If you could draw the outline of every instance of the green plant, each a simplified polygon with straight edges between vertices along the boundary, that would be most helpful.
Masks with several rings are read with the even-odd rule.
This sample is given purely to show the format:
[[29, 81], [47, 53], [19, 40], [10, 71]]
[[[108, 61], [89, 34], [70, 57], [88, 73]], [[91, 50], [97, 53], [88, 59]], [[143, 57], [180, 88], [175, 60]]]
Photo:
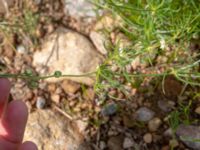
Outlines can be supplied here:
[[[198, 69], [200, 60], [198, 51], [192, 52], [190, 48], [193, 39], [199, 40], [200, 28], [200, 4], [198, 0], [193, 0], [189, 1], [185, 0], [175, 0], [177, 1], [169, 0], [91, 0], [96, 6], [108, 10], [115, 16], [120, 16], [122, 23], [119, 25], [118, 30], [129, 38], [131, 45], [123, 48], [115, 44], [112, 43], [106, 48], [109, 49], [109, 54], [106, 60], [99, 68], [97, 72], [97, 81], [96, 88], [100, 91], [104, 90], [105, 91], [110, 88], [117, 88], [126, 93], [126, 91], [122, 83], [130, 83], [132, 86], [139, 81], [147, 77], [153, 78], [154, 77], [160, 77], [164, 78], [168, 75], [173, 75], [179, 80], [187, 84], [200, 86], [199, 79], [200, 75]], [[126, 66], [139, 57], [141, 64], [146, 64], [146, 67], [140, 70], [130, 72], [126, 70]], [[158, 57], [167, 57], [167, 60], [163, 63], [158, 62]], [[112, 69], [113, 64], [119, 68], [114, 71]], [[160, 66], [164, 70], [160, 72], [156, 67]], [[144, 70], [149, 73], [143, 73]], [[121, 77], [124, 80], [121, 82]]]
[[55, 76], [55, 78], [66, 77], [79, 77], [90, 76], [94, 74], [93, 72], [85, 74], [79, 75], [71, 75], [63, 74], [59, 71], [55, 71], [54, 74], [50, 75], [42, 76], [40, 76], [33, 74], [34, 73], [30, 70], [26, 70], [24, 73], [20, 74], [14, 74], [4, 73], [0, 73], [0, 78], [17, 78], [15, 79], [19, 78], [27, 81], [28, 85], [33, 88], [36, 88], [38, 84], [39, 81], [42, 80], [50, 78], [54, 78]]
[[187, 103], [189, 104], [183, 104], [179, 103], [179, 105], [176, 110], [172, 111], [169, 116], [169, 124], [171, 128], [174, 133], [176, 132], [176, 130], [180, 124], [183, 124], [188, 125], [194, 123], [192, 122], [196, 122], [189, 117], [191, 116], [190, 112], [192, 104], [192, 100]]
[[[116, 16], [120, 16], [121, 20], [123, 23], [119, 25], [118, 30], [129, 38], [131, 45], [122, 48], [117, 44], [110, 43], [107, 48], [109, 50], [109, 54], [103, 64], [92, 74], [96, 74], [96, 79], [97, 81], [95, 87], [97, 93], [102, 93], [102, 91], [106, 91], [111, 88], [116, 88], [128, 96], [126, 87], [123, 85], [128, 83], [131, 87], [139, 87], [144, 78], [151, 78], [160, 77], [164, 79], [167, 75], [173, 75], [179, 80], [187, 84], [200, 86], [199, 81], [200, 74], [198, 70], [198, 66], [200, 61], [198, 58], [199, 54], [190, 50], [189, 46], [194, 38], [198, 40], [200, 31], [200, 3], [196, 0], [186, 1], [188, 0], [179, 0], [175, 1], [169, 0], [92, 0], [98, 7], [109, 10]], [[22, 17], [14, 19], [11, 24], [3, 20], [0, 23], [0, 28], [7, 36], [8, 31], [17, 32], [21, 29], [29, 35], [33, 36], [38, 20], [38, 14], [33, 13], [29, 8], [24, 9]], [[1, 74], [0, 77], [8, 77], [28, 79], [32, 81], [51, 77], [60, 76], [60, 72], [51, 76], [40, 77], [31, 75], [27, 76], [26, 74], [15, 75], [11, 74]], [[131, 72], [127, 70], [127, 66], [131, 64], [138, 56], [140, 59], [140, 63], [146, 66], [140, 70], [135, 70]], [[166, 62], [162, 64], [156, 61], [159, 56], [163, 57], [166, 56], [167, 58]], [[155, 66], [161, 66], [164, 71], [160, 71]], [[117, 66], [117, 70], [113, 71], [112, 66]], [[147, 73], [143, 73], [144, 69]]]
[[[173, 139], [174, 139], [178, 138], [176, 136], [176, 131], [178, 128], [180, 124], [191, 125], [189, 124], [195, 123], [196, 120], [191, 119], [191, 112], [190, 114], [192, 104], [192, 100], [187, 103], [189, 104], [182, 104], [180, 103], [176, 110], [172, 111], [169, 115], [168, 121], [169, 125], [172, 130], [173, 135]], [[199, 142], [199, 139], [192, 139], [189, 137], [179, 137], [184, 141], [188, 141]], [[172, 150], [174, 149], [173, 144], [171, 147]]]

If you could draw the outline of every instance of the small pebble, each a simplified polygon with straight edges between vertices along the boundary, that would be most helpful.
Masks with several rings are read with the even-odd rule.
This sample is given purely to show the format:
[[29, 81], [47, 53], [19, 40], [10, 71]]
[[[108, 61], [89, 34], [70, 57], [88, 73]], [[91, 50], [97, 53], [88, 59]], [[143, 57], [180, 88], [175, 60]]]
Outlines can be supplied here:
[[57, 89], [56, 87], [55, 93], [57, 94], [61, 94], [62, 92], [62, 90], [59, 86]]
[[148, 126], [149, 130], [153, 132], [157, 131], [157, 130], [160, 126], [162, 123], [161, 119], [159, 118], [154, 118], [148, 122]]
[[119, 136], [115, 136], [109, 137], [108, 142], [108, 149], [111, 150], [122, 150], [123, 148], [123, 139], [124, 139], [123, 135], [117, 135]]
[[36, 107], [39, 109], [43, 109], [45, 107], [46, 101], [43, 97], [38, 97], [36, 101]]
[[133, 140], [127, 137], [124, 139], [123, 146], [123, 148], [126, 149], [130, 148], [134, 146], [134, 144]]
[[154, 112], [148, 108], [146, 107], [142, 107], [138, 109], [135, 114], [136, 116], [136, 120], [144, 122], [146, 122], [150, 120], [154, 117], [155, 113], [156, 112]]
[[49, 84], [48, 86], [48, 90], [51, 92], [55, 92], [56, 88], [56, 85], [54, 84]]
[[58, 104], [60, 101], [60, 95], [58, 94], [52, 94], [51, 97], [52, 101]]
[[104, 141], [100, 141], [99, 146], [101, 150], [107, 149], [105, 148], [107, 147], [105, 142]]
[[20, 54], [26, 54], [27, 52], [26, 48], [22, 45], [18, 45], [16, 48], [17, 52]]
[[87, 100], [93, 100], [95, 97], [95, 93], [93, 89], [91, 88], [87, 89], [83, 92], [83, 98]]
[[68, 94], [72, 94], [76, 93], [79, 89], [80, 88], [80, 84], [77, 83], [72, 81], [66, 80], [64, 80], [61, 84], [61, 86], [67, 95]]
[[146, 133], [143, 137], [144, 142], [148, 144], [152, 142], [152, 134], [148, 133]]
[[164, 146], [160, 149], [163, 150], [170, 150], [170, 148], [167, 144], [166, 146]]
[[113, 115], [117, 112], [118, 108], [118, 105], [115, 103], [111, 103], [107, 105], [102, 109], [102, 115], [104, 116], [108, 116]]
[[179, 144], [177, 140], [175, 139], [171, 139], [169, 142], [170, 147], [175, 148], [179, 146]]
[[114, 136], [118, 134], [119, 133], [115, 130], [111, 130], [111, 129], [107, 132], [108, 136]]
[[200, 115], [200, 106], [195, 109], [195, 113], [198, 113], [196, 114]]
[[171, 128], [170, 128], [166, 130], [163, 135], [166, 137], [172, 137], [173, 136], [173, 132]]
[[159, 101], [158, 102], [158, 107], [164, 112], [170, 112], [173, 108], [175, 104], [173, 101], [169, 101], [161, 100]]
[[135, 122], [134, 118], [130, 115], [128, 114], [124, 114], [123, 117], [123, 123], [125, 127], [131, 128], [135, 126]]
[[40, 82], [42, 83], [39, 83], [39, 88], [44, 90], [45, 88], [46, 90], [46, 85], [48, 85], [44, 82]]

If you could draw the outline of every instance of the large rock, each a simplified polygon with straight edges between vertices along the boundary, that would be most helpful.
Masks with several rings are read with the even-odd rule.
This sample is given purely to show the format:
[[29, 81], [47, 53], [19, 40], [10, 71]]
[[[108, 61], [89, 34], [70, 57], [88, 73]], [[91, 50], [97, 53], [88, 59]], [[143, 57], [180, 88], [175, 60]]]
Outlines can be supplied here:
[[[96, 69], [101, 62], [102, 62], [103, 58], [96, 50], [92, 43], [84, 36], [74, 31], [62, 28], [59, 28], [58, 30], [51, 35], [50, 35], [48, 39], [43, 43], [41, 51], [36, 51], [33, 57], [33, 64], [40, 73], [40, 75], [47, 75], [52, 74], [56, 71], [58, 70], [62, 72], [62, 74], [75, 75], [80, 75], [85, 74], [96, 71]], [[47, 81], [54, 82], [60, 81], [64, 79], [69, 79], [86, 84], [91, 85], [94, 83], [94, 78], [88, 77], [90, 76], [86, 76], [84, 77], [73, 77], [55, 78], [51, 78]], [[49, 68], [48, 69], [44, 71], [45, 67]]]
[[200, 150], [200, 141], [199, 143], [200, 137], [200, 127], [189, 125], [180, 125], [177, 130], [176, 133], [176, 134], [184, 144], [188, 146], [188, 147], [193, 149], [196, 150]]
[[[25, 134], [24, 140], [30, 140], [34, 142], [38, 145], [39, 150], [84, 150], [85, 147], [81, 147], [83, 144], [84, 135], [81, 133], [81, 129], [78, 128], [75, 123], [72, 123], [68, 120], [59, 114], [57, 114], [50, 110], [37, 110], [37, 111], [30, 114]], [[86, 148], [85, 150], [89, 149], [90, 148]]]

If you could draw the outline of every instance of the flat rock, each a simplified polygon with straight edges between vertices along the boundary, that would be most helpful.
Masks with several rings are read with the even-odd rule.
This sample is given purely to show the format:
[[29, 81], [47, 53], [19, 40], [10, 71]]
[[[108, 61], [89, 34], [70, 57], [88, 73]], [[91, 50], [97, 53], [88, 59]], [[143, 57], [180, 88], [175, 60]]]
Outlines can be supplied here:
[[[34, 53], [33, 60], [33, 66], [35, 66], [37, 71], [42, 75], [50, 75], [54, 74], [55, 71], [61, 71], [63, 75], [64, 74], [73, 75], [81, 75], [89, 73], [96, 71], [96, 69], [103, 60], [103, 57], [96, 50], [92, 43], [84, 36], [74, 31], [68, 29], [60, 28], [57, 30], [49, 36], [43, 44], [42, 47], [41, 51], [37, 51]], [[88, 85], [92, 85], [94, 82], [94, 77], [89, 76], [86, 76], [82, 77], [71, 77], [51, 78], [47, 79], [47, 81], [52, 82], [56, 82], [60, 81], [64, 79], [68, 79], [83, 83]]]
[[199, 143], [200, 135], [200, 127], [191, 125], [180, 125], [177, 130], [176, 133], [176, 134], [182, 142], [190, 148], [194, 149], [195, 150], [199, 150], [200, 148], [200, 141]]
[[80, 146], [83, 145], [83, 135], [80, 131], [76, 124], [72, 123], [66, 118], [65, 118], [59, 114], [57, 114], [50, 110], [38, 110], [30, 114], [28, 121], [26, 130], [24, 140], [30, 140], [34, 142], [38, 145], [39, 150], [81, 150]]

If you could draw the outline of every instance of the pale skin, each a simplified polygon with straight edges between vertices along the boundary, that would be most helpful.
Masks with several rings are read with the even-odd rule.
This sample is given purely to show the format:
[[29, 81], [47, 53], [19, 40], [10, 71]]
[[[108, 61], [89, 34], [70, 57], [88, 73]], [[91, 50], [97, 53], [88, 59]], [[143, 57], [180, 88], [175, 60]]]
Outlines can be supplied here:
[[6, 79], [4, 79], [0, 78], [0, 150], [37, 150], [37, 147], [33, 142], [29, 141], [23, 143], [23, 138], [25, 127], [27, 122], [28, 114], [28, 110], [26, 106], [23, 101], [17, 100], [13, 101], [9, 103], [8, 104], [8, 99], [11, 86], [10, 82]]

